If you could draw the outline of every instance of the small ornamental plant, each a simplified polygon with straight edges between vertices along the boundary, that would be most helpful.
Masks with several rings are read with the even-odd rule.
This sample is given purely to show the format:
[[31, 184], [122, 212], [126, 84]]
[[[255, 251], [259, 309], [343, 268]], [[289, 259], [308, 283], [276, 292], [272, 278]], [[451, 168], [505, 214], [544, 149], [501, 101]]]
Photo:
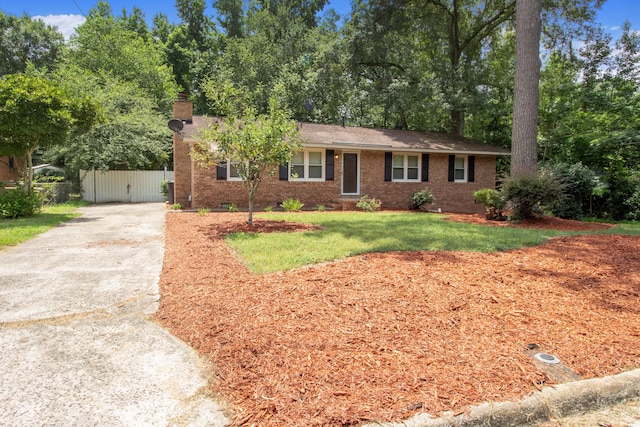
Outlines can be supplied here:
[[368, 195], [363, 195], [360, 199], [356, 204], [356, 207], [366, 212], [373, 212], [379, 210], [381, 206], [381, 201], [375, 198], [369, 198]]
[[282, 208], [287, 212], [297, 212], [301, 210], [304, 205], [304, 204], [300, 202], [300, 200], [292, 198], [288, 198], [281, 203]]

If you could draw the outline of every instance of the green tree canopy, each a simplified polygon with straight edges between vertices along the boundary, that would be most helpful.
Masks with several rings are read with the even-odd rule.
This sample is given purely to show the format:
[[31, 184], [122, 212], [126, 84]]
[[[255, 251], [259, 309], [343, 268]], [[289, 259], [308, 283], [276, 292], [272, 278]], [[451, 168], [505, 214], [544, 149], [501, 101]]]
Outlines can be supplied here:
[[25, 14], [21, 17], [9, 16], [0, 11], [0, 76], [8, 74], [25, 72], [29, 63], [38, 69], [53, 70], [61, 61], [64, 48], [64, 40], [62, 34], [54, 27], [47, 25], [42, 20], [33, 20]]
[[75, 93], [92, 93], [104, 110], [105, 120], [92, 128], [89, 132], [79, 135], [72, 135], [68, 143], [48, 149], [44, 156], [46, 161], [64, 166], [70, 174], [76, 175], [79, 170], [142, 170], [157, 169], [170, 163], [172, 148], [171, 135], [166, 125], [167, 116], [157, 111], [155, 100], [131, 82], [123, 81], [115, 77], [102, 76], [100, 78], [77, 69], [65, 69], [60, 72], [66, 80], [73, 80]]
[[32, 167], [32, 154], [38, 147], [45, 148], [65, 144], [71, 135], [86, 132], [101, 116], [101, 110], [97, 103], [88, 96], [71, 96], [67, 88], [53, 79], [31, 73], [29, 74], [10, 74], [0, 79], [0, 155], [24, 156], [27, 161], [27, 168], [25, 172], [25, 186], [31, 189]]
[[[269, 114], [258, 114], [253, 106], [245, 107], [242, 112], [234, 111], [222, 122], [214, 122], [208, 130], [202, 132], [200, 142], [193, 147], [191, 156], [202, 167], [209, 167], [223, 162], [225, 166], [227, 162], [233, 163], [247, 190], [249, 205], [248, 224], [253, 225], [253, 205], [256, 192], [265, 176], [275, 173], [278, 165], [287, 164], [291, 159], [293, 152], [300, 149], [301, 143], [296, 124], [285, 110], [280, 107], [275, 96], [270, 98]], [[217, 93], [208, 92], [207, 95], [216, 99], [220, 98]]]
[[165, 65], [165, 55], [161, 47], [150, 38], [145, 39], [137, 31], [133, 31], [129, 28], [141, 24], [136, 13], [129, 18], [114, 19], [108, 3], [100, 2], [90, 12], [85, 23], [77, 28], [77, 34], [70, 39], [69, 62], [79, 68], [99, 76], [103, 75], [134, 83], [155, 101], [159, 111], [169, 112], [178, 90], [169, 67]]

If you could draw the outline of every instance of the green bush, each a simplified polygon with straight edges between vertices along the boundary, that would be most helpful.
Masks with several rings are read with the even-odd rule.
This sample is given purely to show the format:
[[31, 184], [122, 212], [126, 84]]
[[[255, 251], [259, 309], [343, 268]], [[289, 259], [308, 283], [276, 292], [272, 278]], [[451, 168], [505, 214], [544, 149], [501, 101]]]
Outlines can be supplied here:
[[317, 210], [322, 212], [326, 210], [326, 206], [323, 204], [318, 204], [316, 208]]
[[300, 211], [304, 204], [300, 202], [300, 200], [292, 198], [288, 198], [281, 203], [281, 205], [286, 212], [295, 212]]
[[640, 220], [640, 186], [635, 191], [624, 203], [627, 210], [625, 217], [626, 220], [636, 221]]
[[369, 198], [366, 194], [360, 198], [360, 200], [356, 203], [356, 207], [364, 211], [369, 212], [373, 212], [377, 210], [381, 207], [381, 201], [374, 198]]
[[492, 220], [504, 220], [503, 211], [506, 206], [506, 202], [501, 192], [491, 188], [484, 188], [473, 193], [474, 199], [485, 207], [486, 211], [486, 218]]
[[161, 180], [160, 183], [160, 190], [166, 200], [168, 196], [169, 190], [169, 181], [167, 180]]
[[198, 212], [199, 216], [203, 217], [210, 213], [211, 209], [207, 208], [198, 208]]
[[0, 191], [0, 218], [20, 218], [33, 216], [40, 212], [42, 205], [42, 197], [38, 191], [30, 191], [30, 192], [19, 189], [12, 190]]
[[542, 170], [542, 174], [549, 174], [555, 179], [562, 183], [564, 190], [564, 197], [561, 201], [549, 202], [543, 206], [555, 216], [567, 219], [578, 219], [590, 212], [590, 207], [591, 197], [598, 183], [596, 174], [589, 168], [579, 162], [574, 164], [562, 163], [553, 164], [545, 166]]
[[33, 181], [39, 183], [54, 183], [63, 182], [66, 180], [64, 176], [39, 175], [34, 175]]
[[174, 203], [176, 204], [171, 205], [171, 208], [174, 210], [179, 210], [183, 208], [183, 205], [179, 203]]
[[424, 188], [426, 189], [419, 191], [412, 194], [409, 206], [409, 210], [410, 209], [416, 210], [421, 208], [422, 206], [432, 204], [435, 202], [435, 198], [428, 188]]
[[515, 179], [509, 179], [505, 180], [501, 189], [502, 196], [507, 203], [507, 207], [512, 210], [511, 219], [518, 220], [523, 220], [532, 218], [537, 211], [541, 211], [544, 206], [558, 204], [562, 203], [565, 198], [564, 193], [564, 184], [550, 174], [543, 173], [536, 177], [523, 177]]
[[264, 209], [265, 212], [272, 212], [273, 210], [273, 206], [266, 206]]

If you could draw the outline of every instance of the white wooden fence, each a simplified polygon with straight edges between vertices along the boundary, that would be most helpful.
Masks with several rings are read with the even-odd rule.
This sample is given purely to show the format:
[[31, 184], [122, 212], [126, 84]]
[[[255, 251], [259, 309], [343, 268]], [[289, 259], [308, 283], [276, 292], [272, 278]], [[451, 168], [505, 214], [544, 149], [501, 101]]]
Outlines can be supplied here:
[[161, 180], [173, 181], [174, 177], [174, 171], [110, 171], [104, 172], [95, 170], [85, 171], [80, 170], [80, 175], [83, 200], [98, 203], [120, 202], [127, 203], [156, 202], [161, 202], [165, 200], [161, 190]]

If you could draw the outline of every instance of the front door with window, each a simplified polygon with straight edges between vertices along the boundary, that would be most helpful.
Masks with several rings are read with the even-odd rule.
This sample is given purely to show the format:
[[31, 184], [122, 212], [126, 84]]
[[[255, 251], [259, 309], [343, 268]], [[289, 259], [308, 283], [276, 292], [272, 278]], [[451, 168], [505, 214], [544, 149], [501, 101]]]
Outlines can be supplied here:
[[359, 194], [359, 157], [358, 153], [343, 153], [342, 170], [342, 194], [348, 195], [349, 194]]

